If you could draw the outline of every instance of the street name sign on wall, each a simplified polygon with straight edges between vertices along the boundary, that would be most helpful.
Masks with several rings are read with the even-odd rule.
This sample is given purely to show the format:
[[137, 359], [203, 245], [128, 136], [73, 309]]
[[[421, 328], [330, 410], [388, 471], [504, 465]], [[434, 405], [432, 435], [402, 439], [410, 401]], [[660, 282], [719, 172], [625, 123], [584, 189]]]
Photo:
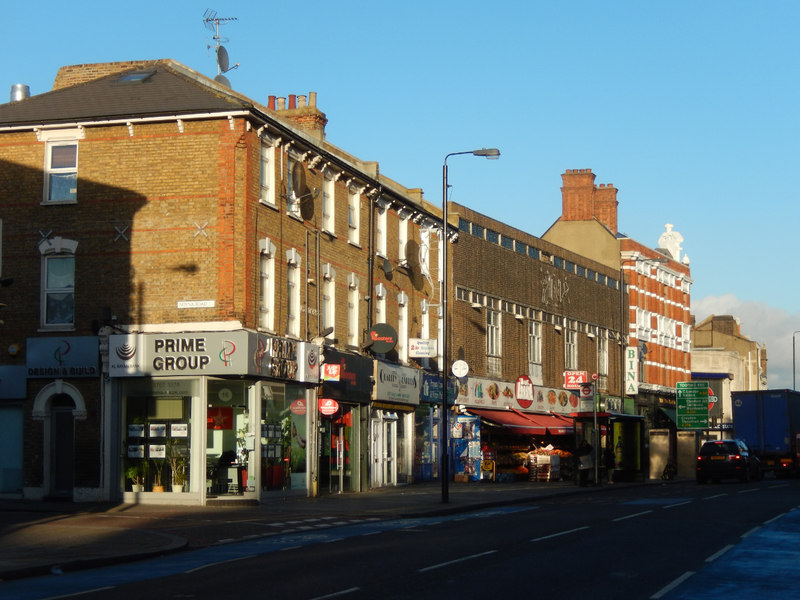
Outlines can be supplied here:
[[678, 382], [676, 386], [676, 422], [678, 429], [707, 429], [709, 420], [708, 413], [708, 396], [709, 386], [707, 381], [691, 381], [689, 382]]

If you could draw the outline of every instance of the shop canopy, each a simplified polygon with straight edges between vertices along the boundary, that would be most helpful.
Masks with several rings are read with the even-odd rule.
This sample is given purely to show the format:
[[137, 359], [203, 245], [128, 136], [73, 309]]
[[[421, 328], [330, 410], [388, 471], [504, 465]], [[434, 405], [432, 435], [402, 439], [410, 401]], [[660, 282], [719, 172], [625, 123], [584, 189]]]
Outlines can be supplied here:
[[489, 410], [468, 408], [468, 412], [488, 422], [497, 426], [505, 427], [513, 430], [517, 433], [536, 435], [542, 435], [546, 433], [546, 426], [537, 423], [529, 419], [521, 413], [502, 410]]
[[573, 420], [559, 415], [551, 415], [524, 413], [526, 417], [544, 426], [551, 435], [561, 435], [572, 434], [574, 431], [574, 425]]
[[543, 435], [549, 432], [552, 435], [561, 435], [570, 434], [574, 431], [573, 420], [561, 416], [529, 413], [524, 413], [514, 410], [492, 410], [468, 408], [469, 412], [493, 424], [509, 428], [521, 433], [537, 435]]

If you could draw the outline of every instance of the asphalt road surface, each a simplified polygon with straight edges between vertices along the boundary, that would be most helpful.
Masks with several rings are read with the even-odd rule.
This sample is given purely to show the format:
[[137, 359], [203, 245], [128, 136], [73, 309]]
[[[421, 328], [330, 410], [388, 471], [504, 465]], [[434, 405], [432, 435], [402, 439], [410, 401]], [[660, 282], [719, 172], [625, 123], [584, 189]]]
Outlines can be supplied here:
[[300, 600], [315, 599], [425, 599], [498, 597], [591, 598], [670, 598], [671, 594], [685, 593], [692, 580], [686, 575], [700, 571], [765, 522], [797, 507], [800, 483], [794, 479], [701, 485], [690, 482], [607, 490], [596, 494], [582, 494], [446, 517], [371, 522], [299, 534], [288, 534], [197, 550], [148, 561], [49, 578], [12, 582], [0, 590], [0, 598], [13, 597], [19, 600], [64, 597], [122, 600], [148, 598], [194, 599], [244, 597]]

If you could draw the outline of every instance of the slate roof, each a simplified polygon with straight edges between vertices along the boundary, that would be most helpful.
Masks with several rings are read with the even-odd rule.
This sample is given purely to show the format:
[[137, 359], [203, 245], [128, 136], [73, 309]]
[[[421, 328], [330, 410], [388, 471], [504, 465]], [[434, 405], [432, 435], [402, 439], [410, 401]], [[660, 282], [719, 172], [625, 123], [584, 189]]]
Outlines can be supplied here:
[[[94, 80], [30, 97], [21, 101], [0, 105], [0, 127], [31, 126], [88, 121], [114, 120], [131, 118], [212, 113], [253, 109], [253, 104], [237, 94], [171, 60], [159, 60], [142, 67], [133, 68]], [[125, 81], [123, 76], [135, 73], [143, 75], [150, 72], [148, 76]]]

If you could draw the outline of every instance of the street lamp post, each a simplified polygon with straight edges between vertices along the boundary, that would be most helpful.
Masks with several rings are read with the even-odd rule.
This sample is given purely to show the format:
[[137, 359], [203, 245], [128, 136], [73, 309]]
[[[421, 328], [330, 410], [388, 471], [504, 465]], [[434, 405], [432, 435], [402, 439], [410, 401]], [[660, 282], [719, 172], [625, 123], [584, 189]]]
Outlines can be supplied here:
[[445, 156], [443, 166], [442, 223], [442, 290], [441, 294], [442, 314], [442, 355], [441, 376], [442, 393], [441, 416], [441, 455], [440, 474], [442, 486], [441, 498], [443, 503], [449, 503], [449, 456], [448, 443], [449, 411], [448, 388], [447, 383], [449, 366], [448, 353], [448, 297], [449, 293], [448, 276], [448, 208], [447, 203], [448, 181], [448, 172], [447, 159], [452, 156], [470, 154], [484, 157], [488, 159], [497, 159], [501, 155], [497, 148], [483, 149], [450, 153]]
[[793, 387], [792, 389], [796, 391], [796, 387], [795, 364], [795, 337], [800, 331], [794, 331], [792, 335], [792, 354], [793, 376]]

